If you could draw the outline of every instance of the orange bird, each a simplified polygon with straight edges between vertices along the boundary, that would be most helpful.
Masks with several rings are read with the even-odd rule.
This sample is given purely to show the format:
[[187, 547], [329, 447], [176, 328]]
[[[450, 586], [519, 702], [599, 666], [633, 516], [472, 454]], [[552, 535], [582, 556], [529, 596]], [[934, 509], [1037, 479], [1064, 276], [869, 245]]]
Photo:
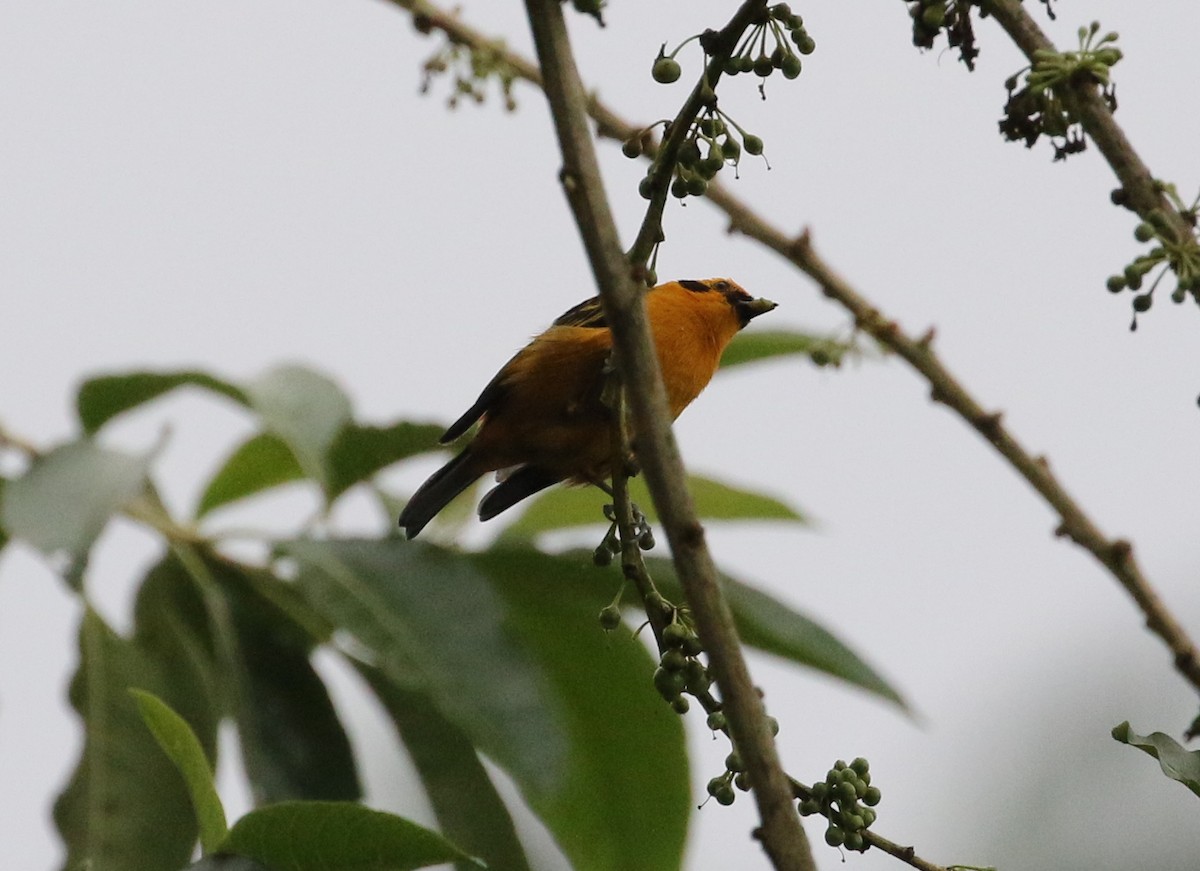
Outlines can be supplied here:
[[[432, 475], [411, 498], [398, 519], [408, 538], [414, 538], [451, 500], [484, 474], [498, 471], [500, 483], [485, 495], [478, 508], [480, 520], [488, 520], [526, 497], [561, 481], [602, 486], [612, 464], [611, 412], [601, 399], [613, 339], [597, 297], [571, 308], [507, 362], [483, 390], [473, 405], [440, 437], [442, 445], [454, 441], [480, 420], [479, 430], [463, 451]], [[777, 307], [773, 301], [753, 297], [729, 278], [665, 282], [646, 292], [646, 308], [673, 420], [689, 405], [709, 382], [729, 341], [752, 319]]]

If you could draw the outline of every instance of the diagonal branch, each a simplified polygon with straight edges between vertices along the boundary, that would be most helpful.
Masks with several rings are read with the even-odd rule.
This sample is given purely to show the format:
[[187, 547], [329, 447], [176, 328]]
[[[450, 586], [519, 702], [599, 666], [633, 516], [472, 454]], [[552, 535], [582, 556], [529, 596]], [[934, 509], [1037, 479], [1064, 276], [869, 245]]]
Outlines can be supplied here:
[[769, 728], [763, 704], [751, 680], [729, 606], [720, 589], [716, 569], [687, 491], [683, 466], [670, 428], [665, 391], [649, 331], [643, 296], [624, 254], [604, 191], [587, 116], [588, 101], [576, 69], [559, 0], [526, 0], [526, 7], [563, 158], [560, 178], [586, 248], [613, 338], [617, 370], [626, 389], [639, 444], [639, 456], [671, 547], [679, 576], [721, 694], [731, 734], [747, 767], [762, 823], [757, 835], [776, 869], [814, 869], [812, 856]]

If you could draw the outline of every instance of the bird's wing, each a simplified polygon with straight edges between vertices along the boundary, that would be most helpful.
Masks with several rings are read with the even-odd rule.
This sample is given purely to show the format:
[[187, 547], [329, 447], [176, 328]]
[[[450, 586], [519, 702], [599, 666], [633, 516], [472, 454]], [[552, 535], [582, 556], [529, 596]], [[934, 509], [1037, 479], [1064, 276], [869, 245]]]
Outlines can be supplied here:
[[554, 321], [554, 326], [569, 326], [589, 328], [604, 328], [608, 326], [598, 297], [593, 297], [578, 304], [567, 311]]

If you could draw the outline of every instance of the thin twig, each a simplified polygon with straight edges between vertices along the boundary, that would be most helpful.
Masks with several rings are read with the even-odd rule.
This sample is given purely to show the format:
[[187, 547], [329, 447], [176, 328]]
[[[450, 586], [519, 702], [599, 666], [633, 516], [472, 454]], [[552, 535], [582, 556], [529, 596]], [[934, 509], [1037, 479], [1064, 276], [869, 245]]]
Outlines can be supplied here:
[[728, 723], [751, 780], [762, 823], [757, 835], [776, 869], [813, 869], [815, 865], [778, 756], [763, 705], [750, 677], [731, 612], [720, 589], [717, 572], [687, 490], [683, 466], [671, 431], [666, 396], [648, 325], [643, 297], [624, 254], [604, 191], [587, 114], [589, 102], [576, 69], [559, 0], [526, 0], [526, 7], [563, 160], [560, 178], [586, 248], [608, 323], [612, 329], [617, 370], [628, 395], [641, 463], [668, 540], [698, 633], [709, 658], [709, 665], [720, 689]]

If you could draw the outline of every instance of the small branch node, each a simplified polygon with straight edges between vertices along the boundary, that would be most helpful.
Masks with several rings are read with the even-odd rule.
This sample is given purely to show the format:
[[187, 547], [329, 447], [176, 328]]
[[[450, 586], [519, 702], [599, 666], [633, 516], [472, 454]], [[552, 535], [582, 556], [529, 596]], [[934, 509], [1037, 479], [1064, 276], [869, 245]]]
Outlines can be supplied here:
[[916, 343], [923, 349], [928, 350], [936, 337], [936, 326], [930, 326], [920, 337]]

